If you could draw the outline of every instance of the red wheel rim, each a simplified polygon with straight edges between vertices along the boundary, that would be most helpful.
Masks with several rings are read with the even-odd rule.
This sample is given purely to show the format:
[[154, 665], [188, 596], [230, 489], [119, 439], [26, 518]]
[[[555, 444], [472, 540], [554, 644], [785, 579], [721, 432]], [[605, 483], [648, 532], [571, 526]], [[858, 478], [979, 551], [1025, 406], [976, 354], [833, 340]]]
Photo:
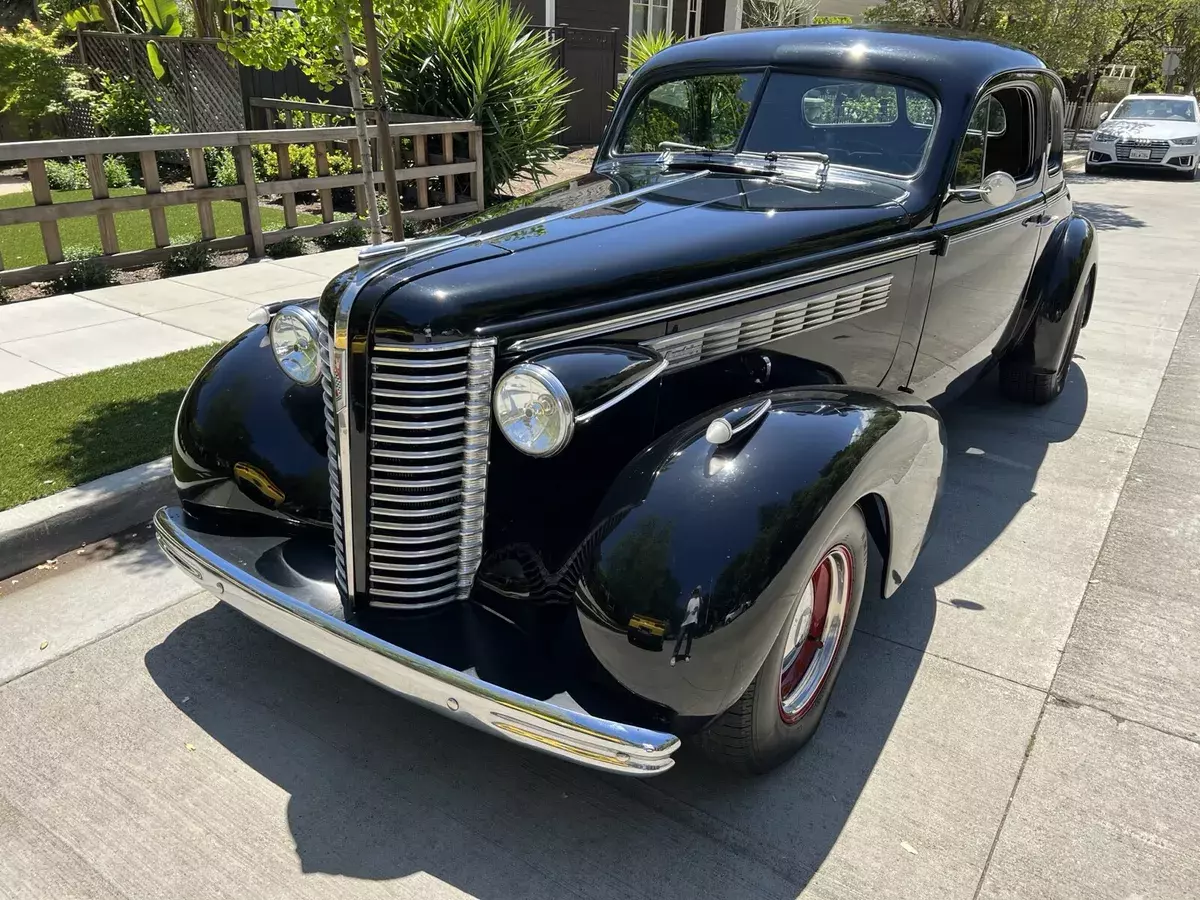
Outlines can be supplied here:
[[848, 548], [838, 544], [828, 551], [814, 570], [801, 595], [787, 629], [787, 643], [780, 674], [779, 707], [781, 718], [790, 724], [801, 718], [812, 708], [827, 682], [837, 656], [845, 625], [853, 579], [853, 558]]

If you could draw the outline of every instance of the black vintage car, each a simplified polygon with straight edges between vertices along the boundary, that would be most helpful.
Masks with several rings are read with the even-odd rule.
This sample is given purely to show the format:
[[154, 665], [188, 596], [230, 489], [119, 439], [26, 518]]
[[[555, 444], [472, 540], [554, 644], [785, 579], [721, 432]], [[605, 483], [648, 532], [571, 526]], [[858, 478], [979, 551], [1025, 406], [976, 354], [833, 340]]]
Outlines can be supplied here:
[[[357, 266], [335, 277], [318, 302], [274, 308], [212, 359], [187, 393], [178, 418], [174, 466], [182, 503], [156, 515], [161, 546], [193, 579], [265, 627], [378, 685], [492, 734], [600, 769], [645, 776], [667, 770], [683, 735], [733, 767], [760, 772], [789, 757], [814, 733], [847, 650], [864, 591], [890, 596], [909, 573], [930, 528], [947, 454], [935, 402], [952, 396], [995, 363], [1006, 395], [1039, 404], [1059, 394], [1091, 303], [1097, 267], [1093, 226], [1072, 212], [1062, 159], [1063, 84], [1037, 58], [1017, 49], [972, 39], [868, 29], [818, 27], [730, 33], [682, 43], [659, 54], [629, 78], [590, 175], [499, 207], [445, 235], [365, 249]], [[866, 584], [871, 553], [882, 579]]]

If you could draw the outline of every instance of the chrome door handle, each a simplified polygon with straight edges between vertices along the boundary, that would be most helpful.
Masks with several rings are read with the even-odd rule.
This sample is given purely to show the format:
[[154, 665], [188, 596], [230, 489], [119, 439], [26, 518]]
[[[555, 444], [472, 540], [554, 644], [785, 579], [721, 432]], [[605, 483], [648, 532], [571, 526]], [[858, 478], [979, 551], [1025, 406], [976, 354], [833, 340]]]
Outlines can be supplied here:
[[1025, 226], [1031, 226], [1044, 227], [1054, 222], [1054, 217], [1042, 213], [1030, 217], [1021, 222]]

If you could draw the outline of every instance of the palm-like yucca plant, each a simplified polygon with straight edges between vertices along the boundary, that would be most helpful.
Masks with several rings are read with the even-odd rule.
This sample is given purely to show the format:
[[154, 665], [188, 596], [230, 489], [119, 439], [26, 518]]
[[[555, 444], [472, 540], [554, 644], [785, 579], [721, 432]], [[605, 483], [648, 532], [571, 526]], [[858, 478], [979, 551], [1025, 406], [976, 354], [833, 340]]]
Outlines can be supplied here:
[[555, 62], [554, 44], [542, 33], [528, 31], [528, 17], [513, 10], [505, 0], [435, 0], [433, 9], [412, 30], [399, 36], [383, 58], [383, 76], [391, 107], [404, 112], [471, 119], [483, 128], [485, 192], [491, 197], [498, 186], [518, 177], [540, 178], [550, 174], [546, 164], [561, 152], [554, 140], [562, 131], [570, 81]]
[[[625, 56], [626, 76], [631, 74], [653, 56], [678, 41], [678, 37], [669, 32], [644, 32], [629, 38], [627, 45], [627, 51]], [[621, 88], [619, 87], [609, 96], [614, 107], [619, 97]]]

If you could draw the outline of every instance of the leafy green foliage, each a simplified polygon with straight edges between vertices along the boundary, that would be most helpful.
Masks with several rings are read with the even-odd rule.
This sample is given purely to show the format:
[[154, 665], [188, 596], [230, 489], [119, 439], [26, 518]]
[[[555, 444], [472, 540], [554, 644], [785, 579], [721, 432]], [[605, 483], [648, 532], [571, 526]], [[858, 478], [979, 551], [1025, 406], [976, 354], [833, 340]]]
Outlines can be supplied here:
[[49, 187], [53, 190], [85, 190], [89, 185], [86, 166], [83, 160], [69, 158], [64, 161], [48, 159], [44, 163]]
[[[653, 56], [679, 40], [677, 36], [669, 32], [644, 32], [628, 39], [625, 58], [626, 75], [631, 74]], [[609, 95], [614, 107], [620, 95], [621, 88], [620, 86]]]
[[264, 247], [267, 256], [276, 259], [289, 258], [304, 255], [305, 251], [305, 240], [298, 235], [291, 235]]
[[20, 23], [13, 29], [0, 28], [0, 113], [10, 112], [28, 121], [36, 121], [45, 116], [64, 112], [68, 103], [89, 100], [94, 93], [87, 89], [85, 75], [61, 63], [61, 59], [71, 50], [67, 47], [58, 45], [59, 32], [55, 31], [45, 32], [27, 20]]
[[328, 234], [317, 237], [315, 241], [322, 250], [332, 250], [362, 245], [366, 243], [367, 235], [365, 228], [358, 220], [350, 220]]
[[103, 161], [103, 169], [108, 188], [126, 188], [132, 186], [133, 180], [128, 169], [124, 157], [117, 155], [105, 157]]
[[204, 153], [207, 173], [211, 185], [217, 187], [224, 187], [239, 183], [239, 177], [234, 156], [229, 148], [223, 147], [221, 148], [205, 148]]
[[561, 152], [554, 140], [563, 128], [569, 81], [554, 61], [554, 44], [541, 33], [527, 31], [528, 17], [516, 11], [504, 0], [436, 0], [432, 12], [409, 31], [399, 36], [383, 61], [385, 85], [392, 105], [408, 112], [474, 120], [483, 127], [485, 193], [491, 197], [499, 185], [518, 177], [530, 177], [537, 181], [550, 172], [546, 164]]
[[99, 249], [94, 247], [66, 247], [64, 251], [64, 260], [73, 263], [53, 282], [57, 293], [70, 293], [104, 287], [113, 283], [112, 271], [101, 257]]
[[[223, 50], [248, 67], [279, 70], [291, 62], [295, 62], [307, 76], [324, 89], [345, 81], [348, 75], [342, 55], [340, 41], [343, 30], [347, 30], [357, 55], [356, 64], [361, 69], [366, 63], [359, 49], [363, 46], [361, 0], [297, 0], [295, 13], [275, 14], [271, 0], [229, 0], [229, 10], [246, 24], [239, 31], [221, 36]], [[375, 0], [374, 9], [381, 48], [418, 25], [431, 7], [432, 0]]]
[[158, 271], [160, 277], [171, 277], [204, 271], [212, 268], [212, 254], [208, 247], [200, 243], [196, 243], [197, 237], [193, 235], [187, 235], [177, 239], [181, 244], [170, 256], [159, 264]]
[[743, 96], [746, 80], [743, 75], [698, 75], [657, 85], [639, 101], [630, 115], [620, 145], [623, 152], [655, 152], [661, 142], [670, 141], [716, 148], [728, 148], [734, 144], [742, 131], [749, 113], [750, 100]]
[[853, 17], [842, 15], [818, 15], [813, 17], [812, 25], [852, 25], [854, 22]]
[[142, 135], [150, 134], [154, 123], [146, 94], [134, 79], [127, 77], [115, 77], [105, 74], [102, 78], [102, 90], [92, 103], [91, 109], [93, 122], [101, 136]]

